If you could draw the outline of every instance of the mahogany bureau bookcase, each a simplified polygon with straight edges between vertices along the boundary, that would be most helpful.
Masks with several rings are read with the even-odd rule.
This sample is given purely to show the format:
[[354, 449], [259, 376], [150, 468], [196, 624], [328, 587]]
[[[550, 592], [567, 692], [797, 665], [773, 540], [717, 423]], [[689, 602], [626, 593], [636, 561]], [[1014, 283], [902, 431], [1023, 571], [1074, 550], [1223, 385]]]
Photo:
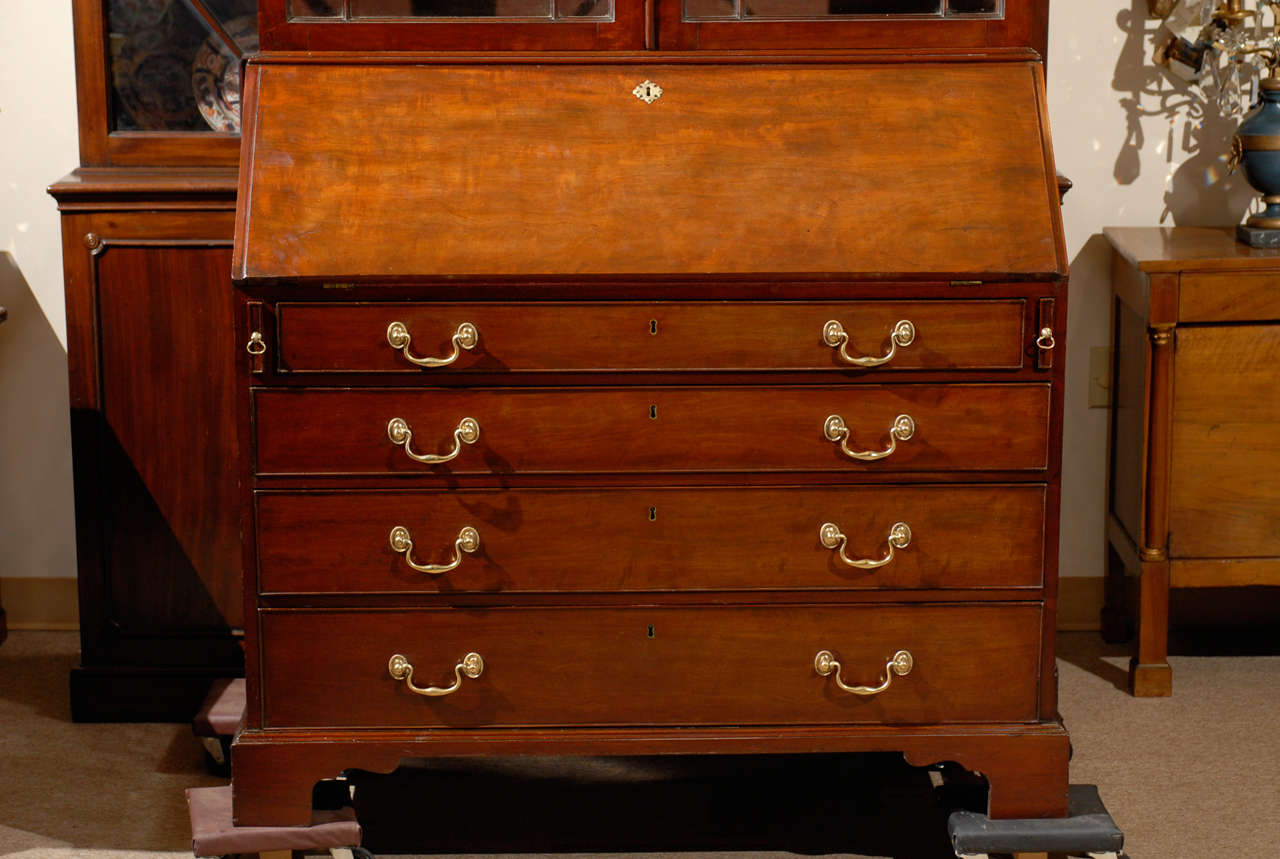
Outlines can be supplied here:
[[264, 0], [259, 10], [264, 52], [248, 64], [235, 246], [248, 709], [233, 751], [235, 818], [242, 826], [305, 822], [313, 783], [353, 768], [388, 772], [404, 759], [442, 755], [619, 754], [902, 751], [916, 765], [952, 760], [986, 775], [994, 817], [1052, 817], [1066, 814], [1068, 739], [1057, 713], [1054, 659], [1066, 265], [1043, 93], [1044, 3], [1015, 0], [820, 3], [530, 0], [462, 4]]
[[1138, 577], [1136, 646], [1130, 669], [1130, 688], [1136, 696], [1166, 696], [1172, 694], [1172, 673], [1168, 662], [1169, 588], [1280, 587], [1280, 394], [1280, 252], [1252, 248], [1237, 242], [1232, 228], [1185, 228], [1108, 228], [1105, 232], [1114, 249], [1112, 272], [1115, 353], [1108, 516], [1109, 568], [1104, 630], [1112, 641], [1127, 638], [1126, 572]]

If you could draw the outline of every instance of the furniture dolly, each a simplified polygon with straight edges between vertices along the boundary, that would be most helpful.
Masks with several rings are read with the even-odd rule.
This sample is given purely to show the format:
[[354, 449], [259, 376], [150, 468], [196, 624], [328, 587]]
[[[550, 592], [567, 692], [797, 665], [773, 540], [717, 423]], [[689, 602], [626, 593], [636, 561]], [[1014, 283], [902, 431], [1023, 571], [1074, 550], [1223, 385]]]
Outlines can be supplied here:
[[992, 820], [985, 814], [964, 810], [953, 812], [948, 819], [948, 833], [956, 856], [962, 859], [986, 859], [993, 854], [1012, 854], [1016, 857], [1030, 859], [1032, 855], [1051, 855], [1087, 856], [1093, 859], [1121, 859], [1124, 837], [1103, 804], [1095, 785], [1071, 785], [1069, 789], [1069, 814], [1062, 819]]
[[[1087, 856], [1096, 859], [1120, 859], [1124, 837], [1103, 804], [1094, 785], [1071, 785], [1069, 789], [1069, 813], [1065, 819], [991, 820], [987, 815], [967, 810], [953, 811], [948, 818], [948, 834], [957, 858], [968, 859], [1010, 854], [1017, 859], [1036, 859], [1043, 855]], [[221, 855], [234, 848], [234, 853], [256, 848], [264, 859], [285, 859], [293, 849], [328, 847], [334, 859], [372, 857], [368, 851], [349, 845], [360, 841], [360, 828], [351, 808], [319, 814], [336, 815], [328, 822], [308, 827], [233, 827], [230, 815], [230, 787], [188, 790], [195, 856]], [[245, 690], [243, 678], [215, 684], [193, 723], [193, 732], [204, 742], [211, 769], [226, 763], [223, 755], [242, 719]]]
[[328, 850], [333, 859], [370, 859], [371, 855], [359, 846], [362, 831], [351, 808], [313, 811], [312, 823], [308, 826], [260, 827], [237, 827], [232, 824], [232, 798], [230, 785], [215, 787], [187, 789], [186, 794], [192, 831], [193, 855], [197, 857], [225, 857], [258, 855], [261, 859], [289, 859], [295, 850]]

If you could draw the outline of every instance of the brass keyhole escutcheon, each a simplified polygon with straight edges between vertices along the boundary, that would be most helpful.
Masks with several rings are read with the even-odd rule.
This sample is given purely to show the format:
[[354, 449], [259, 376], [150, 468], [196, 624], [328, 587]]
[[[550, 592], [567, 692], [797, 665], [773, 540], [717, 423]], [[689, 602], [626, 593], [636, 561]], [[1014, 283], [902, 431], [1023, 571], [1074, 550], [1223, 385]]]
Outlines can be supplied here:
[[633, 95], [647, 104], [651, 104], [660, 98], [663, 93], [663, 89], [657, 84], [647, 79], [632, 90]]
[[647, 629], [647, 637], [651, 639], [655, 638], [655, 629], [654, 625], [649, 625]]
[[649, 521], [656, 521], [656, 514], [657, 510], [656, 506], [651, 506], [648, 511], [648, 515]]
[[656, 335], [658, 326], [656, 319], [651, 319], [649, 323], [649, 333], [652, 335]]
[[657, 408], [656, 404], [651, 404], [649, 411], [649, 415], [650, 419], [657, 420]]

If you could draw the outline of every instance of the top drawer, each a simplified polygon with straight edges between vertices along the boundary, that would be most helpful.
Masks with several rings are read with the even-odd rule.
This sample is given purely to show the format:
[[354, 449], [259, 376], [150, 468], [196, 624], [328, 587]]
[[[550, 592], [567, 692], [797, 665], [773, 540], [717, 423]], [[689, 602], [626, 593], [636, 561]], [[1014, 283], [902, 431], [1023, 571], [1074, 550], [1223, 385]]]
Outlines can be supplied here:
[[848, 370], [1019, 369], [1023, 363], [1023, 300], [907, 301], [864, 301], [834, 302], [701, 302], [499, 303], [281, 303], [278, 308], [280, 370], [284, 372], [375, 372], [432, 373], [447, 372]]
[[1183, 272], [1180, 278], [1179, 303], [1179, 322], [1240, 322], [1280, 320], [1280, 270], [1247, 272], [1235, 271], [1207, 272]]

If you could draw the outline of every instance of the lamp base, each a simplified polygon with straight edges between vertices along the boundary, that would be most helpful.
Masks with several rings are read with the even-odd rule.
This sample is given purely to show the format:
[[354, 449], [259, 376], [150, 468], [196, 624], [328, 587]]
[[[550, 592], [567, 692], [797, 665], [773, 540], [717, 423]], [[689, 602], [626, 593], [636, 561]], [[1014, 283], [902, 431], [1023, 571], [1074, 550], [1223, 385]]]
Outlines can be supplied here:
[[1244, 224], [1237, 226], [1237, 240], [1254, 248], [1267, 249], [1280, 249], [1280, 229], [1255, 227]]

